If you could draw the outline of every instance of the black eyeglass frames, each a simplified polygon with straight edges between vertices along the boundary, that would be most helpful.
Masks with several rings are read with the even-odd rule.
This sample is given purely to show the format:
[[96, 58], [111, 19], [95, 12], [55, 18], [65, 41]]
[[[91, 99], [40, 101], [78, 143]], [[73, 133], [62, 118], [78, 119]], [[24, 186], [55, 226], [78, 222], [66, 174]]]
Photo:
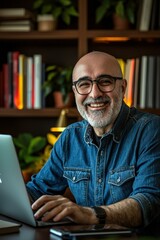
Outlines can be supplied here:
[[116, 80], [121, 80], [124, 78], [120, 77], [116, 77], [108, 75], [104, 75], [97, 78], [98, 79], [92, 80], [90, 79], [85, 77], [73, 82], [72, 85], [75, 86], [76, 91], [81, 95], [85, 95], [89, 94], [92, 90], [93, 85], [94, 83], [97, 84], [99, 90], [104, 93], [111, 92], [114, 90], [115, 86]]

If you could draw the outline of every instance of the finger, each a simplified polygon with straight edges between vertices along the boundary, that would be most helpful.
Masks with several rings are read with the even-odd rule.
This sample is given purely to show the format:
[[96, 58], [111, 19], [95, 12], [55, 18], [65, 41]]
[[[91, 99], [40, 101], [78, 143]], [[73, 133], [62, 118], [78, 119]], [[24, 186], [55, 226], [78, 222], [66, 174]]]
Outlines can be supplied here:
[[[44, 218], [45, 222], [46, 221], [52, 218], [58, 213], [61, 211], [61, 206], [66, 203], [71, 201], [69, 200], [68, 199], [61, 196], [60, 198], [60, 195], [58, 199], [58, 197], [56, 197], [56, 201], [53, 197], [51, 198], [44, 198], [45, 200], [43, 201], [43, 205], [38, 209], [34, 216], [35, 216], [35, 218], [45, 217]], [[40, 200], [42, 200], [41, 198]], [[38, 207], [38, 204], [37, 205]]]
[[37, 219], [42, 217], [46, 215], [47, 215], [50, 210], [55, 208], [56, 206], [55, 202], [54, 201], [50, 201], [48, 202], [47, 202], [42, 206], [38, 209], [34, 215], [35, 218]]
[[35, 210], [36, 210], [42, 206], [47, 202], [53, 200], [55, 200], [60, 197], [59, 195], [53, 196], [48, 195], [44, 195], [42, 196], [38, 199], [32, 204], [32, 209]]

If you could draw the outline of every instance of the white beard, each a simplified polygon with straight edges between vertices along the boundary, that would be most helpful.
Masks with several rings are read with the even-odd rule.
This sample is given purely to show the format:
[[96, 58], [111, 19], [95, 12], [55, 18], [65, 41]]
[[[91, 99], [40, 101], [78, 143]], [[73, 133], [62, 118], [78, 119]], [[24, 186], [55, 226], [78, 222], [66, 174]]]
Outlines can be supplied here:
[[122, 92], [120, 95], [120, 92], [118, 98], [113, 99], [115, 100], [114, 102], [110, 102], [110, 107], [108, 111], [106, 113], [106, 110], [100, 110], [86, 111], [86, 108], [77, 104], [77, 108], [79, 112], [84, 119], [88, 121], [91, 126], [97, 128], [104, 128], [108, 126], [114, 122], [118, 115], [120, 111], [122, 104]]

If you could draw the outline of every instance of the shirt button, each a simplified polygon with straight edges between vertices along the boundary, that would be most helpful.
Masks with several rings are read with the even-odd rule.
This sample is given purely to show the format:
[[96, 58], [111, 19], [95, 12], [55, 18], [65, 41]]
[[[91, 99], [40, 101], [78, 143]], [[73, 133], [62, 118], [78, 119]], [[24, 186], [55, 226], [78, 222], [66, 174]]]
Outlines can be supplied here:
[[117, 183], [119, 183], [121, 180], [120, 175], [117, 179]]
[[102, 181], [102, 179], [99, 179], [98, 182], [101, 183]]
[[72, 179], [74, 182], [76, 179], [75, 175]]

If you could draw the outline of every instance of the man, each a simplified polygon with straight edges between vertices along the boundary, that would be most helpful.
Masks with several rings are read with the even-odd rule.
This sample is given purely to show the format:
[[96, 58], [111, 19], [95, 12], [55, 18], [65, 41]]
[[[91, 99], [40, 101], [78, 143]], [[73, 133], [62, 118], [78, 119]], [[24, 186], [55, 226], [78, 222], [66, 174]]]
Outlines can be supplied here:
[[[123, 101], [127, 85], [126, 80], [122, 78], [122, 73], [119, 65], [116, 59], [112, 56], [106, 53], [96, 51], [87, 54], [78, 61], [73, 70], [73, 89], [78, 110], [85, 120], [73, 124], [68, 126], [54, 146], [49, 159], [46, 164], [38, 174], [32, 177], [32, 181], [27, 184], [28, 191], [34, 201], [32, 207], [35, 212], [35, 218], [42, 217], [43, 222], [49, 220], [58, 221], [66, 217], [77, 223], [89, 224], [106, 223], [113, 223], [131, 227], [146, 226], [153, 222], [160, 212], [160, 117], [146, 113], [142, 113], [134, 108], [129, 108]], [[68, 186], [74, 197], [75, 201], [69, 199], [63, 196], [65, 191]]]

